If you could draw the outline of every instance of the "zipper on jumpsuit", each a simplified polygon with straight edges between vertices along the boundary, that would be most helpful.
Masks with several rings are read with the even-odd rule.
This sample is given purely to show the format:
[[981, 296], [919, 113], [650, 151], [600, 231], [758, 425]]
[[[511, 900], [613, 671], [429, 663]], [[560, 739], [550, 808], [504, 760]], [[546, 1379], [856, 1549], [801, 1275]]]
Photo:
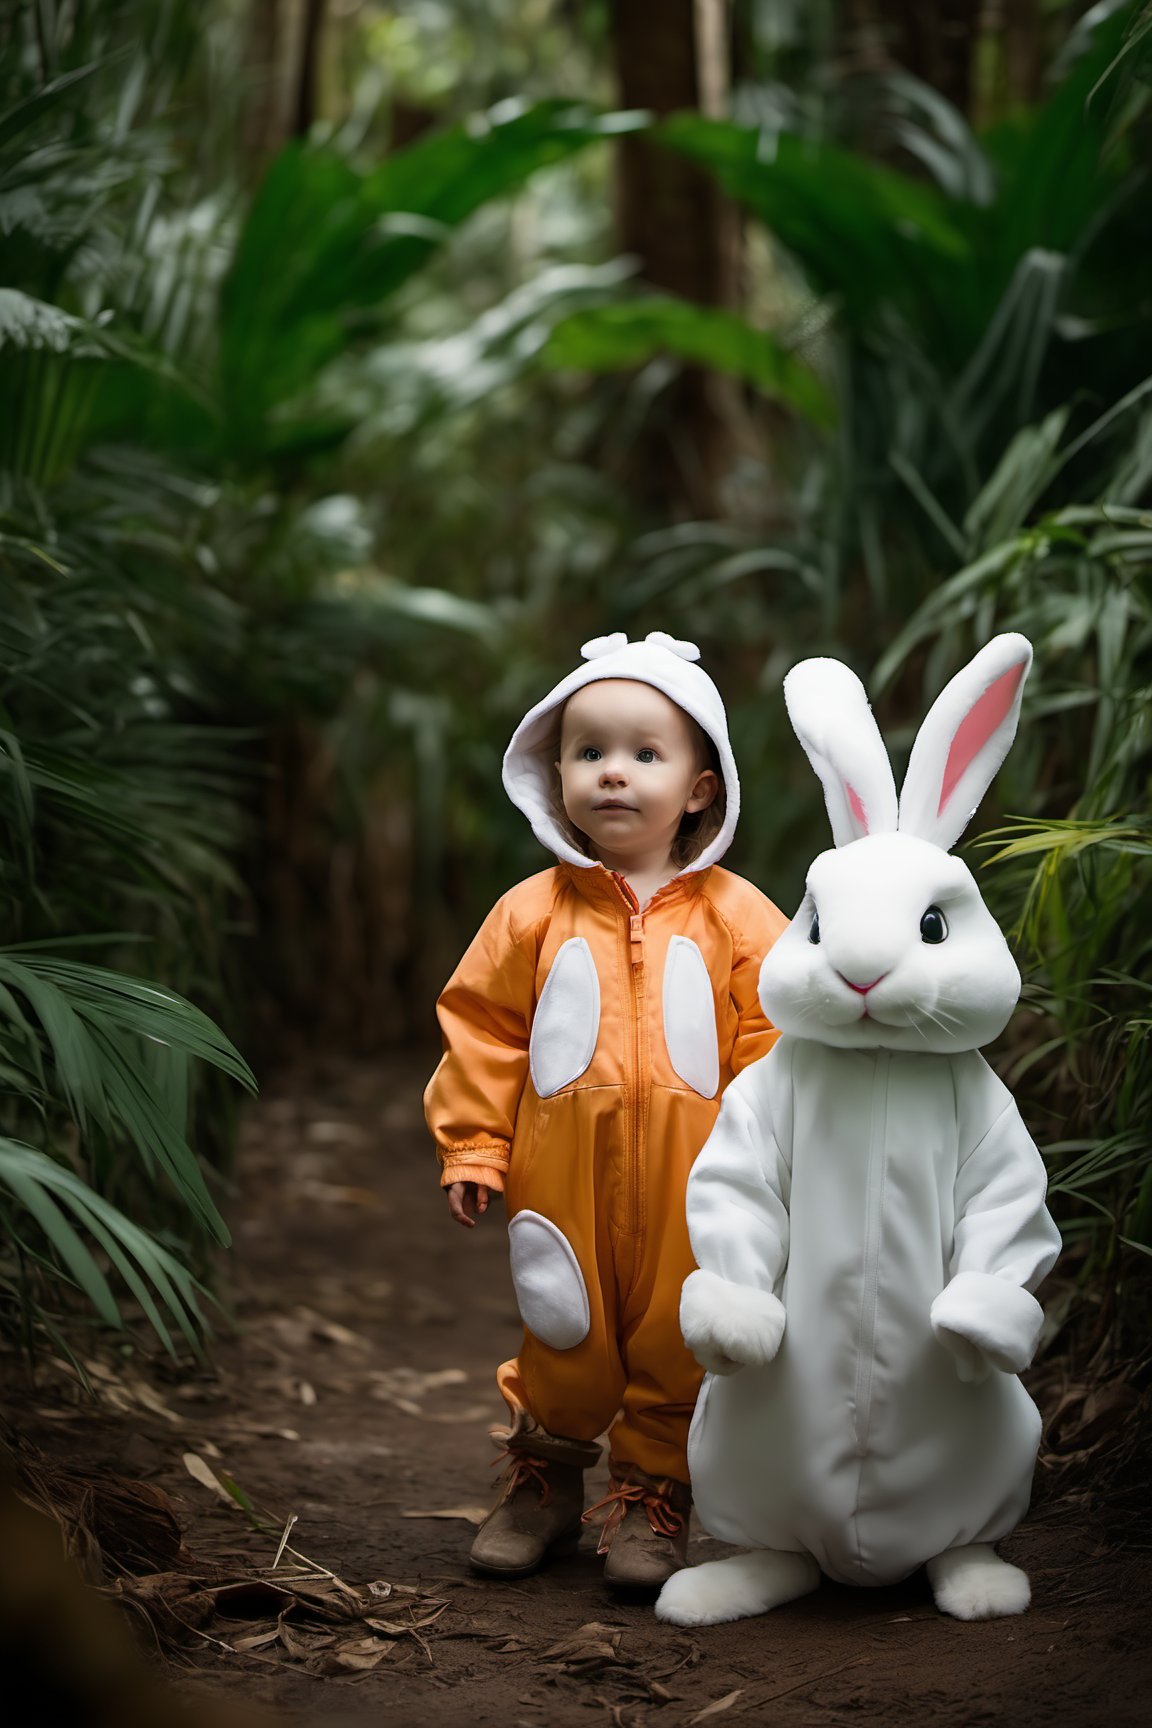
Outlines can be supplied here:
[[644, 919], [638, 900], [624, 877], [613, 871], [613, 879], [617, 884], [628, 908], [628, 961], [627, 974], [630, 980], [632, 1009], [631, 1070], [629, 1074], [626, 1145], [627, 1211], [625, 1228], [629, 1234], [637, 1234], [641, 1228], [642, 1185], [640, 1167], [641, 1120], [646, 1113], [646, 1098], [641, 1096], [642, 1054], [641, 1050], [644, 988]]
[[854, 1424], [857, 1456], [863, 1458], [868, 1450], [876, 1323], [878, 1303], [878, 1278], [887, 1154], [887, 1125], [891, 1054], [878, 1051], [874, 1069], [869, 1134], [865, 1206], [865, 1230], [860, 1312], [857, 1342], [857, 1365]]

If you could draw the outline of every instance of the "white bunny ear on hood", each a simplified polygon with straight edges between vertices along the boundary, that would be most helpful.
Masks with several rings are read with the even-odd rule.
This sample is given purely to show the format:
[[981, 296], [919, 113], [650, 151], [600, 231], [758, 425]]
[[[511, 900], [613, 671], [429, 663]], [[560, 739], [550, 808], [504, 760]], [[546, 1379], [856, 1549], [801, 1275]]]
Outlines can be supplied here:
[[1021, 634], [1007, 633], [993, 637], [945, 687], [925, 717], [914, 743], [899, 803], [899, 829], [949, 850], [963, 833], [1009, 749], [1016, 732], [1024, 684], [1032, 659], [1032, 645]]
[[888, 756], [861, 682], [846, 665], [833, 659], [813, 658], [795, 665], [784, 679], [785, 699], [790, 721], [823, 786], [835, 843], [839, 847], [871, 834], [894, 831], [897, 820], [897, 795]]

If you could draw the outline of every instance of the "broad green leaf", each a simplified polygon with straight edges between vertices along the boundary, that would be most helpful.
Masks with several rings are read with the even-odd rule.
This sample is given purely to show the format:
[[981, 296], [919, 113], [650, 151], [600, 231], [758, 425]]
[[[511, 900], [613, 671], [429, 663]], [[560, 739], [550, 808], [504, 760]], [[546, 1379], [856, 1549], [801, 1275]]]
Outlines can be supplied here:
[[378, 322], [386, 303], [455, 228], [482, 205], [513, 190], [538, 171], [628, 127], [638, 130], [643, 118], [604, 115], [580, 104], [552, 102], [525, 109], [503, 106], [476, 120], [423, 138], [371, 170], [359, 170], [331, 146], [293, 143], [274, 161], [247, 216], [220, 299], [220, 387], [234, 438], [242, 445], [267, 439], [269, 412], [296, 395], [359, 334]]
[[820, 293], [834, 294], [850, 319], [860, 318], [887, 296], [900, 303], [920, 293], [937, 294], [941, 263], [954, 268], [968, 257], [969, 244], [962, 225], [956, 221], [945, 200], [929, 186], [823, 142], [785, 132], [774, 133], [682, 113], [656, 126], [655, 141], [706, 166], [731, 196], [757, 215], [798, 260]]
[[733, 311], [697, 306], [674, 297], [651, 295], [576, 312], [557, 323], [544, 349], [544, 357], [551, 365], [603, 372], [639, 367], [660, 354], [668, 354], [744, 380], [821, 425], [830, 425], [835, 414], [832, 396], [822, 381], [773, 334], [755, 329]]

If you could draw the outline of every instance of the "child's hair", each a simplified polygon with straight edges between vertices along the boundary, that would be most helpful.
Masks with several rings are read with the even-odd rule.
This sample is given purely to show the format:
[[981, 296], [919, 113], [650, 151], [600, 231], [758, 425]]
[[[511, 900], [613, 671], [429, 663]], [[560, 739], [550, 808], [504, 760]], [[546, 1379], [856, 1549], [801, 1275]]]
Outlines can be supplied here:
[[703, 853], [720, 832], [725, 820], [727, 801], [726, 786], [718, 752], [712, 740], [697, 723], [689, 717], [700, 749], [700, 759], [716, 775], [717, 791], [711, 803], [698, 812], [685, 812], [672, 848], [672, 859], [682, 870]]
[[[685, 812], [671, 850], [671, 859], [681, 871], [703, 853], [723, 827], [727, 802], [726, 786], [718, 752], [711, 738], [692, 717], [686, 715], [696, 740], [701, 771], [708, 768], [716, 775], [717, 794], [708, 806], [698, 812]], [[559, 775], [553, 772], [550, 796], [552, 813], [560, 830], [573, 846], [590, 858], [594, 856], [587, 838], [571, 821], [565, 809]], [[551, 766], [559, 757], [565, 703], [557, 712], [547, 737], [537, 748], [538, 755]]]

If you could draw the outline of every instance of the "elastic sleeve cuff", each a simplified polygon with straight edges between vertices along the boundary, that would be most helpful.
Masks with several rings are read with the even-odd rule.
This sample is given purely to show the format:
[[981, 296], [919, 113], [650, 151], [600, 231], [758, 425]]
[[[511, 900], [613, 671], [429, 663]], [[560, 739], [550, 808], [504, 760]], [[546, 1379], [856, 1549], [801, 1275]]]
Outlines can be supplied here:
[[995, 1367], [1006, 1373], [1019, 1373], [1030, 1365], [1037, 1345], [1043, 1321], [1043, 1309], [1027, 1290], [990, 1273], [963, 1271], [956, 1274], [931, 1305], [931, 1326], [940, 1341], [951, 1348], [947, 1334], [953, 1334], [979, 1349]]
[[503, 1192], [505, 1172], [497, 1168], [478, 1164], [452, 1164], [443, 1166], [440, 1185], [444, 1188], [456, 1182], [474, 1182], [485, 1185], [494, 1192]]

